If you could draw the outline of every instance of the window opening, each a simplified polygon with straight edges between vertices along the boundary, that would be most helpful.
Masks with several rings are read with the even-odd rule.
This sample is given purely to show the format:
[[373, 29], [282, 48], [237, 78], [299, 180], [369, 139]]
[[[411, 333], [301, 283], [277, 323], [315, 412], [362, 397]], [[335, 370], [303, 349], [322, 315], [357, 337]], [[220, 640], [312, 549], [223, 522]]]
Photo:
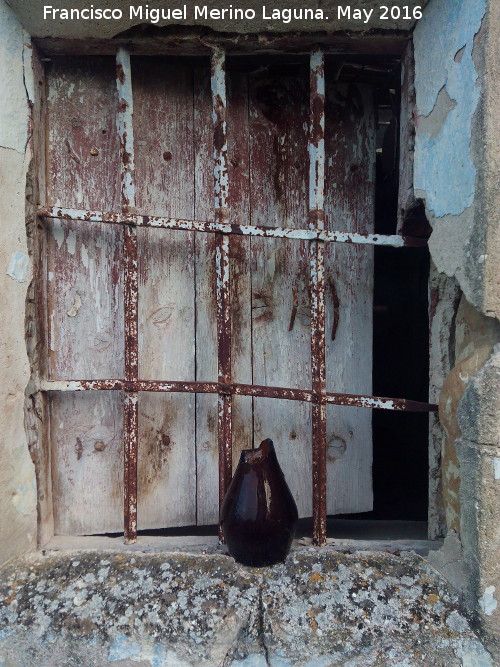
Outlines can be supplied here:
[[[324, 223], [325, 178], [325, 57], [322, 48], [312, 49], [309, 60], [309, 102], [308, 147], [309, 173], [308, 218], [296, 228], [236, 224], [228, 214], [228, 199], [231, 185], [228, 178], [228, 144], [225, 51], [214, 45], [211, 58], [211, 78], [215, 215], [213, 220], [183, 219], [136, 213], [136, 205], [132, 76], [130, 52], [121, 46], [116, 57], [117, 75], [121, 201], [119, 210], [108, 212], [75, 209], [63, 206], [40, 206], [39, 215], [43, 218], [121, 226], [123, 230], [124, 347], [125, 377], [96, 380], [74, 379], [63, 380], [43, 379], [40, 390], [48, 392], [75, 392], [114, 391], [123, 392], [124, 510], [124, 533], [126, 542], [135, 542], [137, 535], [137, 491], [139, 431], [138, 392], [150, 392], [200, 394], [217, 394], [218, 400], [219, 500], [223, 498], [230, 481], [232, 469], [232, 404], [235, 395], [310, 403], [312, 407], [312, 450], [313, 540], [316, 545], [325, 544], [327, 508], [326, 500], [327, 478], [326, 406], [333, 405], [397, 411], [426, 412], [437, 410], [437, 406], [422, 401], [327, 391], [325, 300], [325, 250], [329, 244], [349, 244], [396, 248], [425, 246], [425, 239], [397, 234], [342, 232], [342, 219], [338, 220], [338, 231], [326, 230]], [[143, 380], [139, 378], [138, 303], [139, 292], [137, 232], [139, 228], [213, 234], [215, 238], [217, 325], [217, 382], [153, 380]], [[230, 238], [237, 237], [270, 238], [283, 243], [308, 242], [308, 278], [311, 301], [310, 324], [311, 369], [310, 388], [271, 386], [235, 382], [231, 373], [231, 293]]]

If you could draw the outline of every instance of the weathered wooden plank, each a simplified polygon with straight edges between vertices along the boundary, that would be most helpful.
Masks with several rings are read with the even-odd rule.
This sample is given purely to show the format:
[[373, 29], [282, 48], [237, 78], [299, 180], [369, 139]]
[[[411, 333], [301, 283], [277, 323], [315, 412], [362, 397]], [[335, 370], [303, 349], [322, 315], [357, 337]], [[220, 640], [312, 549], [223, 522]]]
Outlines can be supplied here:
[[144, 392], [139, 394], [139, 445], [138, 468], [138, 525], [140, 530], [167, 527], [192, 525], [196, 524], [195, 503], [196, 470], [193, 415], [194, 411], [194, 397], [176, 394], [149, 393]]
[[123, 528], [123, 478], [122, 445], [123, 422], [121, 397], [118, 392], [86, 392], [84, 393], [54, 394], [51, 398], [51, 415], [50, 428], [55, 534], [69, 535], [111, 532], [121, 532]]
[[[153, 214], [193, 217], [194, 209], [193, 92], [191, 70], [169, 60], [144, 58], [132, 60], [134, 107], [136, 202], [138, 210]], [[139, 377], [145, 379], [195, 380], [194, 239], [191, 232], [138, 229], [139, 283]], [[195, 507], [195, 398], [176, 395], [154, 396], [144, 392], [139, 399], [139, 427], [138, 522], [141, 529], [195, 524]]]
[[97, 223], [84, 227], [80, 224], [55, 219], [47, 224], [48, 367], [50, 379], [94, 379], [123, 376], [123, 302], [121, 264], [120, 230], [107, 229]]
[[[232, 70], [230, 64], [227, 69], [228, 83], [228, 110], [227, 114], [228, 136], [229, 217], [229, 222], [248, 226], [251, 222], [250, 211], [250, 143], [248, 116], [248, 75]], [[251, 305], [251, 242], [249, 238], [232, 237], [230, 247], [231, 300], [232, 352], [232, 377], [235, 382], [252, 384], [253, 380], [252, 364]], [[253, 435], [253, 398], [245, 396], [234, 396], [232, 408], [233, 422], [233, 471], [238, 464], [242, 450], [251, 448], [255, 445]]]
[[115, 211], [120, 205], [119, 189], [118, 136], [116, 125], [116, 114], [117, 96], [115, 82], [115, 59], [111, 57], [73, 58], [53, 58], [48, 75], [48, 151], [49, 169], [47, 181], [47, 201], [53, 205], [74, 206], [83, 208], [112, 206]]
[[[121, 283], [121, 229], [108, 230], [97, 224], [83, 226], [77, 222], [56, 219], [47, 223], [47, 276], [49, 377], [54, 378], [85, 378], [120, 377], [123, 373], [123, 303]], [[48, 156], [47, 200], [55, 204], [114, 206], [118, 206], [118, 140], [115, 120], [117, 99], [114, 84], [114, 60], [109, 58], [90, 58], [85, 60], [69, 59], [62, 63], [56, 58], [48, 78]]]
[[[326, 228], [365, 233], [373, 232], [374, 208], [375, 142], [373, 92], [369, 87], [357, 85], [338, 85], [328, 83], [326, 93], [326, 153], [327, 163], [325, 205]], [[343, 244], [327, 244], [325, 249], [326, 282], [327, 288], [326, 301], [327, 391], [372, 394], [372, 332], [373, 248]], [[327, 406], [328, 477], [327, 510], [329, 514], [367, 511], [372, 508], [371, 460], [372, 456], [371, 411], [353, 408]]]
[[[47, 286], [48, 372], [50, 378], [98, 378], [123, 375], [123, 307], [121, 265], [121, 229], [108, 231], [98, 224], [83, 227], [81, 223], [55, 219], [47, 224]], [[115, 58], [61, 59], [55, 58], [48, 76], [47, 202], [54, 204], [109, 207], [119, 207], [119, 147], [116, 124]], [[122, 530], [123, 467], [121, 457], [121, 399], [117, 392], [99, 396], [60, 396], [51, 401], [51, 458], [55, 533], [76, 534]]]
[[[250, 158], [251, 170], [251, 223], [291, 227], [302, 227], [308, 216], [308, 162], [307, 147], [308, 125], [308, 68], [295, 68], [251, 74], [249, 86]], [[304, 388], [311, 388], [310, 312], [308, 243], [297, 241], [251, 238], [253, 383]], [[311, 516], [311, 406], [303, 404], [291, 405], [279, 400], [255, 399], [254, 416], [254, 437], [257, 444], [264, 438], [269, 437], [274, 440], [279, 460], [298, 506], [300, 516]]]
[[[217, 361], [216, 276], [216, 266], [215, 262], [216, 242], [215, 235], [206, 236], [198, 234], [195, 236], [196, 290], [196, 379], [202, 381], [218, 381]], [[218, 520], [218, 495], [217, 396], [198, 394], [196, 398], [196, 490], [197, 511], [196, 522], [199, 525], [216, 524]], [[196, 68], [193, 76], [194, 94], [195, 200], [195, 217], [210, 216], [214, 219], [214, 175], [212, 105], [210, 79], [210, 67], [208, 62], [206, 68]]]

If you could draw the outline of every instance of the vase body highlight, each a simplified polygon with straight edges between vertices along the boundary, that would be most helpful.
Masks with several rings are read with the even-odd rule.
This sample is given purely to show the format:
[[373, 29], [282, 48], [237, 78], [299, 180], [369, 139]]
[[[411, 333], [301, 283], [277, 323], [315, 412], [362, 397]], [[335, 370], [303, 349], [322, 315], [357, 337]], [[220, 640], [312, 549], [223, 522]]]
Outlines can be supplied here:
[[285, 560], [291, 546], [298, 518], [297, 508], [278, 462], [272, 441], [268, 439], [263, 441], [258, 449], [243, 451], [238, 465], [221, 507], [220, 517], [223, 533], [229, 552], [239, 563], [256, 567], [268, 566]]

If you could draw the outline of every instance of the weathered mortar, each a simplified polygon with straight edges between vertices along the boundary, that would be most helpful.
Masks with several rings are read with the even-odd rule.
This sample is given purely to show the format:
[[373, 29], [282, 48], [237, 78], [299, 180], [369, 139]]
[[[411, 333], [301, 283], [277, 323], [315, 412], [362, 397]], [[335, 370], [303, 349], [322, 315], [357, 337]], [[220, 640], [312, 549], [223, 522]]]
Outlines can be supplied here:
[[294, 550], [286, 562], [272, 568], [256, 569], [240, 567], [227, 555], [191, 553], [182, 554], [76, 553], [31, 556], [5, 567], [0, 578], [0, 665], [8, 667], [63, 665], [85, 667], [111, 665], [183, 667], [263, 665], [272, 667], [344, 665], [464, 665], [493, 666], [492, 660], [475, 637], [466, 618], [460, 611], [456, 594], [415, 554], [362, 553], [351, 554], [303, 548]]

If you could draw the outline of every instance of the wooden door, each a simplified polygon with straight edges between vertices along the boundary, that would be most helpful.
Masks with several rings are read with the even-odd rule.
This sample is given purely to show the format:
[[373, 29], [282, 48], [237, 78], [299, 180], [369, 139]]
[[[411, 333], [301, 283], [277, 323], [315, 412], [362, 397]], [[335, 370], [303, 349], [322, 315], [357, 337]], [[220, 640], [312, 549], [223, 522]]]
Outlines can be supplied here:
[[[240, 59], [228, 63], [228, 136], [230, 199], [229, 220], [242, 224], [306, 228], [308, 209], [308, 64], [249, 66]], [[137, 207], [139, 213], [202, 220], [213, 219], [213, 145], [209, 68], [205, 61], [138, 57], [132, 59]], [[55, 220], [47, 225], [47, 318], [50, 379], [95, 379], [123, 377], [123, 312], [120, 227]], [[211, 234], [155, 229], [138, 229], [139, 263], [139, 379], [147, 380], [217, 381], [215, 241]], [[235, 382], [311, 389], [309, 269], [306, 241], [234, 237], [230, 238], [233, 378]], [[217, 396], [211, 395], [140, 393], [139, 402], [138, 530], [218, 522]], [[48, 204], [118, 211], [119, 201], [114, 58], [55, 58], [48, 76]], [[56, 534], [81, 534], [121, 531], [123, 488], [121, 395], [117, 392], [54, 395], [51, 401], [51, 452]], [[372, 91], [368, 86], [329, 82], [327, 71], [326, 119], [326, 229], [368, 233], [373, 232], [375, 137]], [[371, 394], [373, 248], [346, 244], [326, 245], [327, 301], [327, 391]], [[236, 395], [233, 400], [233, 465], [237, 463], [241, 449], [259, 445], [260, 439], [271, 437], [302, 516], [311, 516], [311, 404]], [[371, 510], [371, 410], [328, 405], [328, 514]]]

